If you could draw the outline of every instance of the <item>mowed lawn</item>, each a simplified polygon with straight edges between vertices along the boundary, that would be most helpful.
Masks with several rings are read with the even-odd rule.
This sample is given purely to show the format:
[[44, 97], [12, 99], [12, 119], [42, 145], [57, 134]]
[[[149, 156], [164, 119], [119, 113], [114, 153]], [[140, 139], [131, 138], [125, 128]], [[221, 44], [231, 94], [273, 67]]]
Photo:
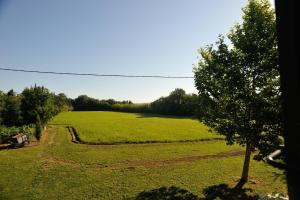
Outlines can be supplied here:
[[[153, 200], [167, 198], [165, 192], [169, 191], [173, 194], [179, 195], [184, 190], [200, 198], [206, 199], [205, 189], [213, 188], [217, 192], [221, 189], [225, 193], [236, 184], [241, 174], [243, 159], [243, 148], [237, 145], [227, 146], [224, 141], [214, 141], [179, 143], [131, 144], [109, 145], [96, 145], [76, 144], [71, 142], [71, 137], [66, 128], [59, 126], [54, 126], [49, 128], [44, 132], [40, 143], [36, 146], [0, 151], [0, 199], [14, 200], [19, 199], [92, 199], [110, 200], [129, 199], [141, 200], [149, 198], [149, 191]], [[250, 181], [245, 186], [248, 195], [263, 194], [274, 192], [286, 192], [286, 185], [283, 179], [283, 172], [264, 163], [251, 160], [250, 173]], [[225, 189], [223, 184], [228, 184], [229, 188]]]
[[172, 116], [168, 116], [148, 114], [114, 112], [96, 111], [89, 111], [85, 112], [81, 111], [82, 112], [65, 112], [60, 114], [53, 119], [50, 124], [72, 125], [76, 130], [80, 139], [85, 142], [98, 143], [112, 143], [159, 142], [166, 142], [179, 141], [221, 138], [221, 136], [208, 131], [208, 127], [199, 122], [198, 120], [189, 118]]

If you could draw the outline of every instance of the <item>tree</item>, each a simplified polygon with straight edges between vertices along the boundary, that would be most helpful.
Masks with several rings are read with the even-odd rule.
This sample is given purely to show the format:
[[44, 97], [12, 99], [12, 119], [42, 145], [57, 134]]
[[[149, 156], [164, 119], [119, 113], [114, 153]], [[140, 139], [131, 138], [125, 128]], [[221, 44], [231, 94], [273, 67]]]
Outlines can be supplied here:
[[170, 105], [172, 112], [172, 113], [177, 114], [182, 114], [184, 113], [184, 109], [185, 99], [186, 94], [184, 90], [179, 88], [177, 88], [173, 91], [172, 91], [168, 97], [168, 104]]
[[59, 93], [58, 95], [54, 95], [54, 102], [56, 106], [56, 114], [60, 113], [58, 112], [69, 111], [73, 109], [71, 101], [64, 93]]
[[22, 93], [21, 108], [23, 116], [24, 122], [27, 124], [35, 124], [37, 120], [40, 120], [40, 123], [43, 127], [56, 113], [53, 95], [50, 93], [48, 89], [42, 86], [35, 86], [37, 85], [33, 86], [35, 87], [25, 88]]
[[111, 105], [118, 103], [113, 99], [109, 99], [105, 101], [107, 102], [107, 103]]
[[279, 78], [279, 71], [276, 34], [275, 15], [268, 0], [249, 0], [248, 4], [243, 10], [243, 22], [234, 26], [228, 35], [229, 41], [231, 41], [230, 48], [224, 41], [224, 37], [220, 36], [216, 46], [211, 45], [199, 50], [201, 57], [197, 68], [194, 69], [195, 77], [195, 84], [199, 92], [201, 103], [201, 113], [199, 119], [219, 133], [226, 136], [227, 144], [237, 143], [246, 146], [245, 158], [242, 175], [237, 187], [241, 187], [247, 182], [250, 162], [251, 154], [255, 149], [259, 150], [258, 155], [254, 158], [261, 159], [269, 152], [275, 149], [280, 144], [281, 124], [281, 105], [280, 100], [281, 96]]
[[20, 97], [12, 90], [10, 90], [4, 97], [4, 106], [2, 110], [2, 116], [3, 124], [7, 126], [17, 126], [21, 124], [22, 124], [22, 120], [20, 106]]
[[198, 102], [198, 98], [197, 95], [193, 94], [186, 94], [186, 93], [183, 89], [177, 88], [169, 94], [169, 96], [160, 98], [151, 103], [150, 105], [152, 112], [156, 113], [172, 115], [182, 115], [189, 116], [194, 114], [197, 107]]
[[184, 115], [195, 115], [197, 112], [197, 110], [199, 106], [198, 103], [199, 105], [199, 100], [197, 95], [195, 94], [186, 94], [184, 98], [184, 100], [183, 111]]
[[111, 105], [105, 100], [101, 100], [90, 97], [89, 97], [86, 95], [79, 95], [73, 102], [73, 106], [74, 110], [79, 111], [90, 111], [95, 110], [93, 111], [106, 110], [111, 110]]

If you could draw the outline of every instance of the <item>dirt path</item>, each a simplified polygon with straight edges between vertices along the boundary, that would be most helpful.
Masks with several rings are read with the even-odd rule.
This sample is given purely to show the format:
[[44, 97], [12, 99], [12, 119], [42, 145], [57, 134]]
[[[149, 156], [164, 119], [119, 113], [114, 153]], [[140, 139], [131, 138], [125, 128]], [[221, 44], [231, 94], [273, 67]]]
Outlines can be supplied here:
[[40, 140], [41, 145], [42, 144], [46, 144], [50, 145], [54, 143], [54, 138], [56, 134], [56, 132], [55, 131], [51, 131], [51, 129], [54, 127], [48, 126], [50, 127], [46, 127], [48, 128], [42, 132], [42, 136]]
[[125, 168], [132, 168], [139, 167], [152, 168], [164, 166], [168, 165], [172, 165], [180, 163], [188, 163], [206, 159], [213, 158], [224, 158], [229, 157], [240, 156], [244, 154], [244, 152], [242, 151], [227, 151], [229, 152], [224, 152], [216, 154], [208, 155], [190, 156], [178, 158], [163, 160], [159, 160], [139, 161], [133, 161], [125, 163], [118, 163], [108, 166], [114, 169]]
[[49, 157], [45, 158], [45, 161], [51, 163], [73, 167], [77, 168], [84, 167], [84, 168], [101, 169], [105, 168], [112, 169], [133, 169], [138, 167], [151, 168], [156, 168], [164, 166], [173, 165], [181, 163], [189, 163], [201, 160], [213, 158], [215, 159], [222, 158], [240, 156], [244, 154], [244, 152], [242, 151], [227, 151], [229, 152], [224, 152], [216, 154], [208, 155], [190, 156], [178, 158], [162, 160], [147, 160], [133, 161], [116, 163], [104, 166], [103, 165], [93, 164], [87, 164], [76, 162], [72, 160], [62, 160], [55, 157]]

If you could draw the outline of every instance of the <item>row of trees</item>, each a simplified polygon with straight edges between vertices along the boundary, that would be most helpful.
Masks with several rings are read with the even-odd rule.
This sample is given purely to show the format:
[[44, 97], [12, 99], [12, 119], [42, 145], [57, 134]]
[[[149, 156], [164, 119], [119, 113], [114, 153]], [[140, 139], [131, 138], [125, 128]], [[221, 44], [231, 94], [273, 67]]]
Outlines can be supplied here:
[[77, 97], [76, 99], [72, 100], [72, 104], [75, 111], [86, 111], [91, 110], [98, 111], [102, 110], [103, 111], [116, 111], [133, 112], [154, 113], [172, 115], [185, 115], [187, 116], [195, 114], [197, 109], [198, 99], [197, 95], [193, 94], [188, 94], [182, 89], [176, 89], [171, 92], [167, 97], [162, 97], [151, 103], [139, 104], [134, 104], [130, 101], [116, 101], [112, 99], [104, 100], [100, 100], [83, 95]]
[[72, 109], [71, 101], [63, 94], [56, 94], [49, 92], [48, 88], [37, 86], [33, 86], [35, 87], [25, 88], [20, 95], [18, 94], [12, 90], [11, 90], [6, 93], [0, 91], [0, 125], [9, 127], [14, 126], [18, 126], [32, 124], [36, 124], [37, 122], [43, 126], [55, 115], [62, 111], [66, 111]]
[[113, 99], [104, 100], [100, 100], [95, 98], [89, 97], [86, 95], [81, 95], [79, 96], [73, 100], [72, 99], [72, 104], [74, 108], [74, 110], [79, 111], [88, 111], [95, 110], [93, 111], [107, 110], [111, 110], [112, 105], [119, 104], [132, 104], [132, 102], [130, 101], [126, 101], [120, 102], [116, 101]]

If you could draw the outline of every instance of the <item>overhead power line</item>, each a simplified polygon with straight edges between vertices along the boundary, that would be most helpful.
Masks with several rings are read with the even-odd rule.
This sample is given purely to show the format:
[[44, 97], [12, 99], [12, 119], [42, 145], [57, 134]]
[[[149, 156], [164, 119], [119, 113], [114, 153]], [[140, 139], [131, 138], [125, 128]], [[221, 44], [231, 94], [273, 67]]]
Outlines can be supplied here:
[[86, 73], [82, 73], [66, 72], [62, 72], [46, 71], [32, 70], [20, 69], [4, 68], [0, 67], [0, 70], [5, 71], [21, 72], [30, 73], [48, 74], [59, 75], [63, 75], [82, 76], [87, 76], [106, 77], [113, 77], [132, 78], [155, 78], [174, 79], [191, 79], [195, 77], [185, 76], [172, 76], [154, 75], [133, 75], [115, 74], [104, 74]]

